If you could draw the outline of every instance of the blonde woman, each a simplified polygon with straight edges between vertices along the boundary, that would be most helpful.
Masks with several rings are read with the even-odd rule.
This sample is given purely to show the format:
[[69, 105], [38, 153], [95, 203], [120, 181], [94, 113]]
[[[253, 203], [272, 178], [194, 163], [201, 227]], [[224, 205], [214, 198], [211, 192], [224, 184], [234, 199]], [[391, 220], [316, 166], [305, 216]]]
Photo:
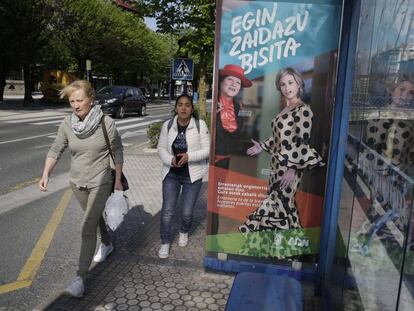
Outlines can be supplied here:
[[[84, 285], [91, 261], [103, 262], [113, 250], [102, 215], [106, 200], [113, 190], [122, 190], [121, 177], [123, 161], [123, 149], [120, 137], [117, 132], [114, 121], [109, 117], [104, 117], [99, 105], [94, 105], [94, 90], [88, 81], [78, 80], [65, 87], [60, 93], [61, 97], [68, 97], [73, 113], [65, 118], [59, 128], [57, 136], [47, 155], [42, 176], [39, 182], [40, 191], [47, 191], [50, 174], [64, 151], [69, 148], [71, 154], [70, 177], [70, 184], [74, 194], [85, 213], [81, 224], [81, 248], [77, 276], [70, 285], [66, 288], [65, 293], [78, 298], [84, 296]], [[114, 182], [111, 172], [110, 161], [110, 154], [103, 133], [102, 122], [104, 122], [114, 156], [116, 174]], [[96, 244], [98, 227], [100, 234], [101, 244], [95, 256], [94, 255]]]
[[[272, 119], [272, 136], [261, 143], [252, 140], [253, 144], [246, 152], [249, 156], [256, 156], [264, 150], [271, 154], [271, 172], [268, 196], [257, 210], [250, 214], [244, 224], [239, 227], [241, 233], [246, 234], [250, 232], [273, 231], [302, 228], [296, 204], [296, 193], [303, 175], [303, 169], [324, 165], [321, 157], [309, 144], [312, 126], [312, 120], [313, 114], [309, 106], [300, 99], [304, 89], [304, 82], [302, 76], [297, 70], [287, 67], [278, 72], [275, 82], [276, 87], [287, 105]], [[271, 242], [265, 243], [258, 241], [258, 244], [248, 243], [248, 248], [244, 250], [245, 254], [256, 254], [264, 244], [269, 246]], [[292, 255], [287, 252], [283, 255], [275, 254], [279, 257], [298, 255], [300, 251], [296, 254], [292, 250]]]

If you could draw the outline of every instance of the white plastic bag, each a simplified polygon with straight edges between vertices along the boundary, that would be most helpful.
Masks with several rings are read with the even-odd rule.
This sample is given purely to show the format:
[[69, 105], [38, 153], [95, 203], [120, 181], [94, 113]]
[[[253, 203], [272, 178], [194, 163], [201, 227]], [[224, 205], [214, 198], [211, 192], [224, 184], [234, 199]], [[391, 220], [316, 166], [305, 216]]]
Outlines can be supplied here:
[[104, 211], [104, 215], [107, 224], [110, 229], [114, 231], [119, 227], [128, 211], [128, 198], [124, 195], [124, 191], [115, 190], [111, 195], [106, 202]]

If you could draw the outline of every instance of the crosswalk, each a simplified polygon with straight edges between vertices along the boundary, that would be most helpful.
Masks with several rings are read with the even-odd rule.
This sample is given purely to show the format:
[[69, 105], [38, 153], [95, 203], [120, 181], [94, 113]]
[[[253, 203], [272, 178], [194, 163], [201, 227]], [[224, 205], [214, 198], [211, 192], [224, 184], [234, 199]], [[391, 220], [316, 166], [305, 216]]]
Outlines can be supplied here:
[[[0, 116], [0, 123], [30, 126], [48, 127], [48, 133], [39, 135], [29, 136], [12, 140], [0, 141], [0, 145], [13, 142], [34, 139], [42, 137], [55, 138], [57, 129], [66, 116], [71, 113], [67, 108], [63, 111], [49, 111], [8, 115], [6, 119]], [[146, 135], [147, 129], [151, 124], [163, 121], [171, 117], [171, 112], [165, 113], [170, 106], [168, 105], [159, 105], [159, 106], [147, 108], [147, 115], [140, 117], [131, 117], [121, 120], [115, 119], [115, 123], [118, 131], [122, 138], [127, 138]], [[56, 127], [56, 131], [52, 134], [49, 126]], [[125, 145], [129, 145], [126, 142]]]

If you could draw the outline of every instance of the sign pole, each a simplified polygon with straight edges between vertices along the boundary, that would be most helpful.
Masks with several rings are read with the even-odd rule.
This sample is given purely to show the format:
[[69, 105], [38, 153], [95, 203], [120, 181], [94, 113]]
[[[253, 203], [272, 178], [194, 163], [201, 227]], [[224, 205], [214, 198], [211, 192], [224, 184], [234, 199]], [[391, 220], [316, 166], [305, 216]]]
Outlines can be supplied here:
[[174, 60], [170, 59], [170, 68], [169, 81], [168, 86], [169, 84], [168, 91], [168, 104], [171, 105], [171, 99], [172, 83], [173, 66], [173, 61]]
[[86, 80], [90, 82], [91, 78], [91, 60], [86, 60]]

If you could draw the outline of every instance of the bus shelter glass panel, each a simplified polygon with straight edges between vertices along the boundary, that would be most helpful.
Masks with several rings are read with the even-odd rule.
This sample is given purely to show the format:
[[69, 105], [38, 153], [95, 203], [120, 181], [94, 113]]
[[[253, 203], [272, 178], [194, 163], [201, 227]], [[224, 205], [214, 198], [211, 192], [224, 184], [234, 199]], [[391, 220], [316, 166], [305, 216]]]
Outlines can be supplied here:
[[339, 294], [335, 303], [346, 307], [351, 305], [358, 310], [414, 310], [414, 246], [412, 242], [412, 204], [414, 168], [414, 34], [413, 26], [414, 0], [366, 0], [361, 2], [361, 7], [358, 30], [357, 49], [355, 54], [353, 84], [342, 188], [335, 270], [339, 285]]

